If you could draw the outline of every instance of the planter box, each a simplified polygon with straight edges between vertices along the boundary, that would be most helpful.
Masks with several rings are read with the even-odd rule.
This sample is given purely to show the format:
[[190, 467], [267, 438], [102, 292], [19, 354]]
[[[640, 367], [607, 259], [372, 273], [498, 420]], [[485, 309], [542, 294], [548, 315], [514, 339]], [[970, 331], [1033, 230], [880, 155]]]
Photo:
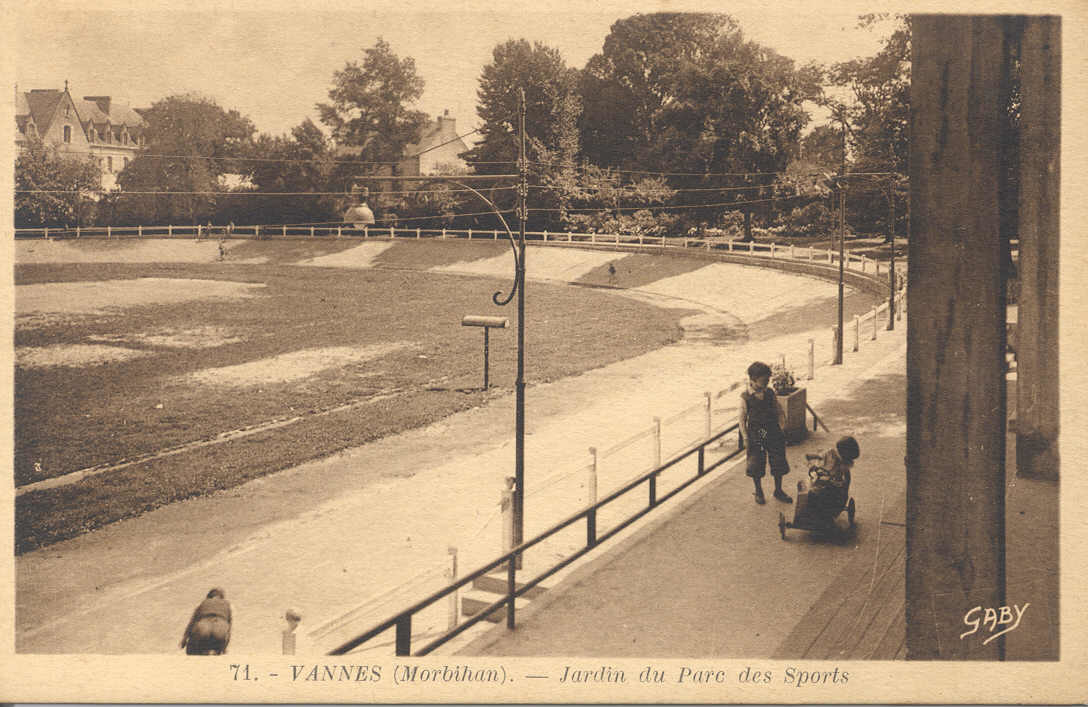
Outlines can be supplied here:
[[790, 393], [778, 396], [778, 401], [785, 413], [786, 423], [783, 431], [787, 444], [795, 444], [804, 440], [807, 436], [806, 415], [807, 397], [805, 388], [799, 388]]

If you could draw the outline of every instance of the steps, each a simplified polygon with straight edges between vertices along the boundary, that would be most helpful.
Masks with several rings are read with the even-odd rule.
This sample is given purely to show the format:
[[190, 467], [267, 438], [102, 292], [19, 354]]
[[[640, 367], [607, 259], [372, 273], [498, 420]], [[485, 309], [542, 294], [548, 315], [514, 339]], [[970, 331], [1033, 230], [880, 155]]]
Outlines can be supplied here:
[[[466, 617], [475, 616], [502, 597], [507, 594], [507, 575], [505, 570], [484, 575], [475, 579], [472, 584], [472, 588], [464, 593], [461, 598], [461, 607], [462, 615]], [[547, 591], [547, 586], [537, 584], [531, 588], [515, 600], [515, 610], [520, 611], [527, 607], [531, 600], [543, 596]], [[507, 607], [503, 606], [491, 612], [484, 620], [497, 624], [505, 619]], [[516, 586], [519, 590], [524, 587], [525, 583], [515, 581]]]

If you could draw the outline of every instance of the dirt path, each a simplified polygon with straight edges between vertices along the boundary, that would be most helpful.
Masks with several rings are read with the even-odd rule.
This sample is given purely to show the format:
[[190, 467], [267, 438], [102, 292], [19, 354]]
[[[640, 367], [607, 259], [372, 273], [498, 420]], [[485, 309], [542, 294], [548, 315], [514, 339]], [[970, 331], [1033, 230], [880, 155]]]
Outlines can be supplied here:
[[[513, 471], [513, 401], [510, 395], [446, 420], [250, 483], [227, 492], [174, 505], [17, 558], [17, 650], [50, 653], [174, 652], [189, 610], [211, 585], [224, 586], [237, 611], [232, 653], [276, 652], [282, 610], [291, 605], [303, 611], [307, 631], [354, 612], [338, 631], [358, 630], [409, 598], [442, 585], [447, 546], [459, 547], [461, 567], [472, 567], [499, 551], [498, 502], [503, 477]], [[651, 457], [645, 432], [655, 415], [666, 420], [665, 446], [682, 446], [701, 433], [703, 393], [729, 389], [753, 358], [774, 359], [782, 353], [799, 369], [814, 338], [819, 362], [829, 359], [830, 341], [824, 323], [777, 337], [774, 318], [834, 301], [834, 284], [765, 270], [753, 282], [743, 266], [717, 264], [657, 283], [637, 296], [684, 294], [702, 299], [708, 313], [742, 310], [750, 332], [748, 340], [713, 345], [693, 336], [675, 345], [552, 384], [530, 386], [527, 396], [527, 535], [584, 503], [583, 483], [589, 445], [611, 451], [601, 471], [601, 492], [640, 472]], [[775, 314], [770, 319], [737, 304], [752, 301], [770, 303]], [[732, 395], [715, 398], [714, 413], [723, 422], [731, 408]], [[866, 296], [850, 295], [849, 305], [862, 310], [871, 304]], [[324, 649], [337, 635], [315, 636], [314, 644]]]

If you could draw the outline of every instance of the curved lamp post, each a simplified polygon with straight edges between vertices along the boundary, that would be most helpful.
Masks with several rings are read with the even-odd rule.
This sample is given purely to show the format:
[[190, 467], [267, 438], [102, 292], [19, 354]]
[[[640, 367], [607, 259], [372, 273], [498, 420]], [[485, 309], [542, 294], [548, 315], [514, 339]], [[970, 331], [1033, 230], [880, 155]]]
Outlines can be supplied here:
[[[513, 497], [513, 545], [518, 547], [524, 540], [524, 484], [525, 390], [524, 367], [525, 317], [525, 231], [527, 215], [527, 173], [525, 127], [525, 95], [523, 89], [519, 89], [519, 147], [518, 174], [441, 176], [373, 176], [368, 178], [377, 181], [442, 181], [462, 187], [473, 193], [487, 204], [502, 223], [513, 252], [515, 272], [510, 291], [504, 297], [501, 290], [492, 293], [492, 302], [499, 306], [507, 306], [517, 295], [517, 372], [515, 384], [516, 398], [515, 423], [515, 485]], [[510, 227], [495, 203], [481, 192], [465, 183], [469, 181], [507, 179], [518, 178], [518, 199], [519, 235], [516, 241]], [[515, 565], [521, 567], [521, 556], [515, 559]], [[507, 622], [513, 621], [511, 612]]]

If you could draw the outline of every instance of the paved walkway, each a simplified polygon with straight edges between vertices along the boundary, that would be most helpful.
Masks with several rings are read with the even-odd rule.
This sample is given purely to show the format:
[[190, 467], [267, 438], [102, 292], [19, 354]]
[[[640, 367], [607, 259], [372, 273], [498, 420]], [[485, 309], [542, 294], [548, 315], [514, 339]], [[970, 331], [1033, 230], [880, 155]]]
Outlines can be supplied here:
[[[460, 650], [461, 655], [616, 657], [704, 657], [839, 660], [889, 660], [906, 658], [905, 585], [905, 346], [895, 334], [847, 360], [847, 367], [825, 372], [809, 399], [834, 433], [820, 433], [789, 449], [791, 486], [804, 474], [803, 454], [827, 448], [840, 434], [855, 434], [863, 451], [856, 465], [851, 491], [858, 508], [856, 532], [835, 538], [819, 538], [803, 531], [787, 530], [787, 541], [781, 541], [775, 520], [781, 510], [789, 516], [791, 507], [768, 498], [767, 506], [755, 506], [742, 465], [726, 469], [652, 523], [611, 546], [521, 612], [514, 632], [500, 625]], [[1033, 602], [1033, 619], [1006, 638], [1007, 660], [1055, 660], [1059, 657], [1058, 565], [1058, 485], [1051, 482], [1020, 479], [1015, 476], [1015, 435], [1009, 435], [1007, 470], [1007, 594], [1010, 602]]]
[[[799, 657], [813, 654], [811, 642], [795, 635], [821, 608], [818, 602], [830, 589], [842, 597], [853, 631], [873, 637], [865, 656], [852, 652], [849, 657], [891, 658], [900, 653], [905, 635], [902, 618], [903, 516], [905, 424], [904, 336], [900, 332], [883, 334], [883, 340], [847, 357], [846, 367], [823, 370], [810, 387], [809, 400], [833, 432], [820, 431], [787, 451], [792, 468], [787, 487], [805, 476], [804, 453], [825, 449], [840, 435], [850, 433], [859, 439], [863, 453], [855, 468], [851, 492], [859, 507], [856, 533], [836, 539], [822, 539], [800, 530], [787, 530], [787, 541], [779, 539], [778, 513], [793, 508], [769, 498], [765, 507], [754, 504], [750, 482], [739, 465], [717, 472], [713, 480], [671, 509], [662, 507], [661, 518], [604, 553], [523, 612], [513, 633], [501, 626], [462, 649], [461, 654], [574, 656], [747, 657]], [[839, 576], [863, 568], [860, 576], [850, 577], [849, 586], [835, 588]]]

